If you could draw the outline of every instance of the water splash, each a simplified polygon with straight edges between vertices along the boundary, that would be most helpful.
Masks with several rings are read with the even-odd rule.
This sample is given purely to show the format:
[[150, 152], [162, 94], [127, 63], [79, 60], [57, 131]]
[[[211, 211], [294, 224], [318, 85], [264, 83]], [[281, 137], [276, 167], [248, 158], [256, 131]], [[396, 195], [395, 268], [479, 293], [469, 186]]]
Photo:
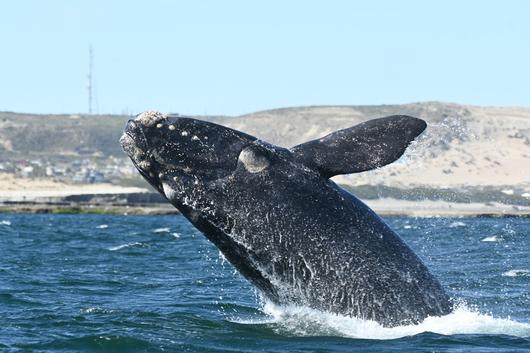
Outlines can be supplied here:
[[514, 270], [510, 270], [503, 273], [502, 276], [507, 277], [530, 277], [530, 270], [524, 269], [512, 269]]
[[98, 307], [87, 307], [89, 308], [84, 308], [80, 310], [80, 313], [83, 314], [110, 314], [114, 312], [114, 310]]
[[481, 240], [483, 242], [496, 242], [500, 241], [499, 236], [498, 238], [495, 234], [494, 236], [490, 236], [486, 237]]
[[268, 321], [261, 318], [254, 321], [248, 320], [238, 322], [245, 324], [272, 324], [278, 333], [291, 336], [321, 336], [326, 335], [347, 337], [352, 338], [385, 340], [411, 336], [426, 332], [430, 332], [445, 335], [468, 334], [507, 335], [522, 337], [530, 337], [530, 324], [514, 321], [510, 319], [498, 318], [471, 309], [462, 304], [457, 307], [451, 314], [440, 317], [429, 317], [419, 324], [394, 327], [384, 327], [374, 321], [355, 318], [324, 312], [301, 306], [280, 306], [270, 303], [265, 303], [262, 310], [269, 316]]
[[132, 242], [134, 243], [129, 243], [116, 246], [114, 246], [107, 249], [111, 251], [116, 251], [132, 247], [143, 247], [144, 245], [143, 243], [137, 242]]
[[449, 228], [454, 228], [465, 227], [467, 226], [466, 223], [460, 221], [456, 221], [449, 224]]

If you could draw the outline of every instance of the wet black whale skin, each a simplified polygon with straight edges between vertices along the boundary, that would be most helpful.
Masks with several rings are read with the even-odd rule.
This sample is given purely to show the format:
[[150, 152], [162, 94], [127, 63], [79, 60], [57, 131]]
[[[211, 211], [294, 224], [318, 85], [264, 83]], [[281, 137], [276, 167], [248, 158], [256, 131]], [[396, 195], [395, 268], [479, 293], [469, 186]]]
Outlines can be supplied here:
[[[393, 116], [372, 120], [289, 149], [280, 148], [243, 133], [218, 125], [189, 118], [169, 117], [158, 128], [131, 123], [125, 131], [136, 142], [135, 146], [123, 146], [128, 153], [135, 147], [148, 151], [143, 158], [150, 161], [150, 170], [137, 169], [215, 245], [234, 266], [270, 300], [276, 303], [304, 305], [312, 308], [376, 321], [386, 327], [420, 322], [428, 316], [444, 315], [452, 311], [449, 298], [439, 283], [406, 244], [369, 207], [329, 179], [332, 175], [361, 172], [388, 164], [399, 158], [408, 146], [427, 126], [422, 120], [406, 116]], [[173, 124], [174, 130], [166, 129]], [[138, 167], [139, 161], [132, 158]]]

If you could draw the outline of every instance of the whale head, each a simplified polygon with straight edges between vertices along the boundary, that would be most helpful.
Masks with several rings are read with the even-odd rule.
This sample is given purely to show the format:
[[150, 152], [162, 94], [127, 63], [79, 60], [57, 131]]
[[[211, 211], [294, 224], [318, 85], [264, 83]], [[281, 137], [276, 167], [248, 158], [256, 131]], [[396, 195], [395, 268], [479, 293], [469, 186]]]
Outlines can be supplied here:
[[268, 162], [261, 156], [255, 156], [249, 151], [244, 151], [246, 147], [256, 142], [256, 138], [241, 132], [216, 124], [190, 118], [175, 116], [168, 116], [158, 112], [150, 111], [138, 115], [135, 119], [128, 121], [120, 141], [121, 145], [143, 177], [157, 190], [176, 206], [186, 198], [190, 201], [191, 193], [199, 188], [203, 190], [205, 185], [231, 176], [237, 168], [238, 162], [242, 160], [247, 165], [249, 170], [255, 172], [263, 168]]

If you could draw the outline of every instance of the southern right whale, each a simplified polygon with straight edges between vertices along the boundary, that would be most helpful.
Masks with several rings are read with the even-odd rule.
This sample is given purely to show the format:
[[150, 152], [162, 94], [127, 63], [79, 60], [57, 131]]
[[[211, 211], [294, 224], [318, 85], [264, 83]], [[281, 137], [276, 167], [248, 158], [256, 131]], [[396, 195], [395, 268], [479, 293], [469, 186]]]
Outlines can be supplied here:
[[157, 112], [147, 112], [128, 122], [120, 142], [141, 174], [177, 208], [211, 241], [216, 245], [230, 263], [274, 303], [303, 305], [317, 309], [376, 321], [386, 327], [420, 322], [427, 317], [448, 314], [452, 308], [448, 295], [422, 262], [390, 227], [365, 204], [329, 179], [334, 175], [366, 171], [386, 165], [398, 159], [409, 145], [427, 126], [423, 120], [407, 116], [393, 116], [371, 120], [288, 149], [273, 145], [249, 135], [220, 125], [184, 117], [166, 116]]

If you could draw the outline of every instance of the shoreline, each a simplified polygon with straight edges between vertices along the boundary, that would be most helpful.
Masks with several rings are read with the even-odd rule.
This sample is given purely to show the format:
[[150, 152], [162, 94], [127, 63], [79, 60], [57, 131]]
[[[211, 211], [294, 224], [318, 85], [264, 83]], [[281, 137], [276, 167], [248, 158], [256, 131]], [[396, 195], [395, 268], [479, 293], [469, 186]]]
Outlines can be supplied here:
[[0, 213], [29, 214], [90, 214], [123, 215], [155, 215], [178, 214], [181, 213], [170, 204], [136, 205], [131, 206], [127, 205], [97, 204], [66, 204], [28, 203], [12, 203], [8, 204], [0, 204]]
[[[379, 215], [386, 217], [410, 217], [427, 218], [438, 217], [451, 218], [474, 217], [530, 217], [530, 207], [509, 205], [496, 203], [485, 204], [481, 203], [458, 203], [428, 200], [418, 201], [411, 201], [395, 199], [375, 199], [371, 200], [362, 200]], [[0, 213], [52, 214], [99, 214], [122, 215], [160, 215], [179, 214], [178, 210], [168, 203], [156, 202], [140, 203], [132, 202], [128, 203], [121, 200], [121, 202], [101, 202], [29, 201], [8, 201], [0, 202]]]

